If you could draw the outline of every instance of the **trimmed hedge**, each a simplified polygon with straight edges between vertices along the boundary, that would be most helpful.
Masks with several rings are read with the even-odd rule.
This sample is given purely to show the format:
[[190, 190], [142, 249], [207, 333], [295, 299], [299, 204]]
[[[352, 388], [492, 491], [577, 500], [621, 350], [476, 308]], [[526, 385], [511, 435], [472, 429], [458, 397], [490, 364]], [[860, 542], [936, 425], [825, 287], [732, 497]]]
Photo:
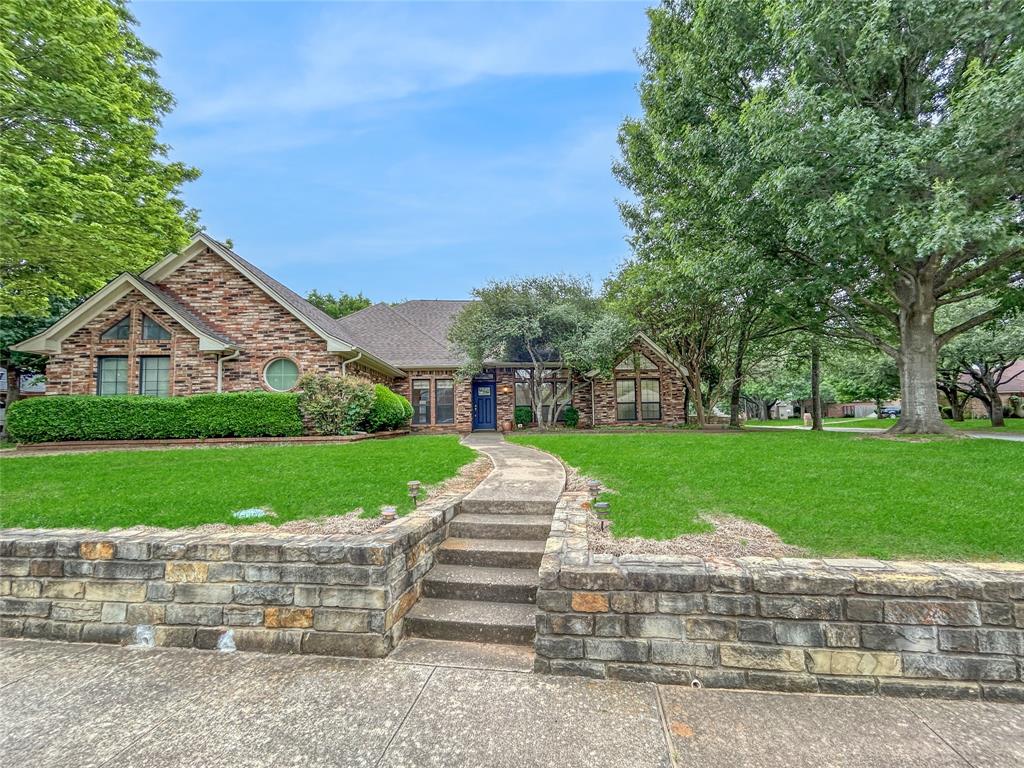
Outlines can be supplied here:
[[527, 406], [516, 406], [514, 409], [514, 420], [517, 425], [526, 426], [532, 423], [533, 419], [533, 411], [531, 407]]
[[298, 394], [287, 393], [245, 392], [237, 393], [203, 394], [184, 397], [153, 397], [133, 395], [113, 396], [49, 396], [29, 398], [13, 403], [7, 412], [7, 427], [12, 440], [25, 443], [57, 441], [232, 437], [300, 436], [304, 430], [298, 407]]
[[375, 398], [366, 421], [367, 431], [374, 432], [400, 429], [408, 425], [414, 412], [409, 401], [402, 396], [395, 393], [383, 384], [375, 384]]

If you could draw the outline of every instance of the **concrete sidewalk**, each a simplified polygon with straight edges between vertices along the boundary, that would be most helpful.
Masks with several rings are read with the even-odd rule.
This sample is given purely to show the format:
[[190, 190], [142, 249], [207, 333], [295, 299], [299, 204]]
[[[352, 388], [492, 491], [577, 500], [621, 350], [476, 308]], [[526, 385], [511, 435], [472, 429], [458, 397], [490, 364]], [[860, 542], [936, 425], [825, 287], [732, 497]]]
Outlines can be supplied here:
[[463, 510], [474, 512], [483, 511], [551, 514], [565, 486], [565, 473], [561, 462], [548, 454], [533, 448], [506, 442], [500, 434], [489, 432], [475, 432], [462, 439], [464, 444], [487, 455], [493, 462], [494, 468], [487, 478], [463, 500]]
[[0, 763], [7, 768], [41, 766], [315, 766], [353, 766], [627, 768], [844, 766], [1005, 767], [1024, 765], [1024, 707], [1004, 704], [719, 691], [555, 677], [492, 669], [469, 669], [380, 661], [102, 646], [7, 639], [0, 646]]

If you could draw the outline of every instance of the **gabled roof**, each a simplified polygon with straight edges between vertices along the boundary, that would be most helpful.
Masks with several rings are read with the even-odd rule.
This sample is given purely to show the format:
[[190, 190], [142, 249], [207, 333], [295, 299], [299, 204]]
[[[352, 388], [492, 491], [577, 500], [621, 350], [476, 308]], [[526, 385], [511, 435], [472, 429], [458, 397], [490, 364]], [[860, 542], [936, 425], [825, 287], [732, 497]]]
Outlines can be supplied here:
[[195, 234], [187, 247], [179, 253], [170, 255], [141, 273], [144, 279], [156, 282], [180, 268], [193, 258], [209, 249], [228, 263], [326, 342], [327, 350], [331, 352], [350, 352], [354, 354], [361, 352], [368, 363], [373, 364], [392, 375], [400, 376], [405, 374], [390, 362], [358, 344], [348, 336], [337, 320], [331, 317], [295, 292], [240, 256], [227, 246], [203, 232]]
[[238, 348], [236, 343], [215, 329], [210, 324], [182, 305], [177, 299], [150, 282], [127, 273], [123, 273], [117, 277], [51, 326], [39, 334], [11, 347], [13, 351], [40, 354], [54, 354], [60, 351], [61, 342], [77, 330], [86, 322], [134, 289], [148, 298], [199, 339], [199, 348], [203, 351], [224, 351]]

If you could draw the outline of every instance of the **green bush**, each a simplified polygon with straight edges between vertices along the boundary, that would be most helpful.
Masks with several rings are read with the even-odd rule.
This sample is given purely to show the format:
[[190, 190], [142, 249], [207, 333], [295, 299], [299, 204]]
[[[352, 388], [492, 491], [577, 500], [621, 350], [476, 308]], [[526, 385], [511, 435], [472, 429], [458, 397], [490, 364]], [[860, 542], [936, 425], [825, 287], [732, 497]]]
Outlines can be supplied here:
[[298, 407], [298, 395], [285, 393], [247, 392], [163, 398], [131, 395], [113, 396], [52, 396], [28, 398], [13, 403], [7, 413], [8, 430], [13, 440], [28, 443], [52, 441], [284, 436], [303, 434], [303, 426]]
[[375, 384], [375, 397], [366, 423], [367, 431], [374, 432], [400, 429], [407, 426], [412, 416], [413, 410], [411, 405], [407, 399], [381, 384]]
[[568, 428], [574, 429], [578, 427], [580, 412], [572, 406], [566, 406], [563, 411], [563, 415], [565, 426]]
[[514, 410], [514, 420], [517, 425], [524, 426], [531, 424], [533, 420], [533, 412], [531, 407], [527, 406], [516, 406]]
[[365, 425], [372, 409], [375, 397], [374, 385], [367, 379], [352, 376], [306, 375], [300, 379], [298, 385], [301, 390], [298, 401], [301, 414], [312, 423], [319, 435], [349, 435]]

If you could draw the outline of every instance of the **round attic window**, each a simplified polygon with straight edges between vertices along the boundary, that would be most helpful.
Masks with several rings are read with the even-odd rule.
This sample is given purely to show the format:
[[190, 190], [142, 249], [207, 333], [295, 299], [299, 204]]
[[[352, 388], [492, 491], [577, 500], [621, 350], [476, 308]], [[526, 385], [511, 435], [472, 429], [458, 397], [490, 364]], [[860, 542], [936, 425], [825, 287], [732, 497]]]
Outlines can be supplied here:
[[264, 376], [267, 386], [273, 390], [283, 392], [291, 390], [297, 382], [299, 373], [297, 365], [293, 361], [286, 358], [280, 358], [269, 362], [264, 371]]

